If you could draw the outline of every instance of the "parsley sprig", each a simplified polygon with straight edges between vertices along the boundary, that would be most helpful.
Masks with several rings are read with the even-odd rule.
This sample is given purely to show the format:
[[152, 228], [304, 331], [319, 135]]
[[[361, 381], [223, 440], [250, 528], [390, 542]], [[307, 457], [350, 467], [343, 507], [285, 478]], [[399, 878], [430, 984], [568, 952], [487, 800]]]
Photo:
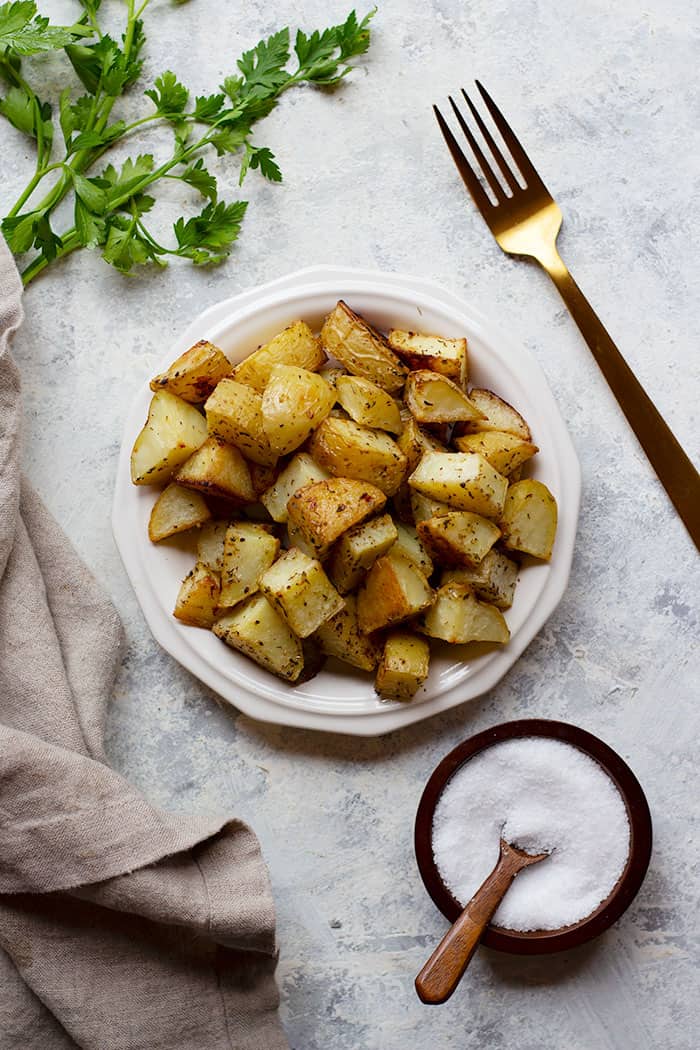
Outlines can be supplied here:
[[[151, 0], [126, 0], [126, 20], [121, 40], [114, 40], [100, 25], [101, 0], [79, 0], [83, 14], [72, 26], [55, 26], [38, 14], [34, 0], [18, 0], [0, 5], [0, 78], [8, 86], [0, 103], [0, 113], [37, 144], [35, 172], [2, 221], [2, 230], [15, 256], [33, 253], [21, 274], [26, 285], [55, 262], [81, 247], [100, 250], [104, 260], [126, 275], [149, 263], [165, 265], [169, 257], [185, 258], [197, 265], [216, 264], [228, 257], [239, 234], [248, 202], [219, 200], [216, 177], [206, 168], [205, 155], [212, 148], [218, 156], [236, 155], [240, 166], [239, 185], [251, 170], [276, 183], [283, 178], [273, 153], [253, 140], [253, 127], [273, 110], [284, 91], [302, 84], [335, 86], [353, 70], [353, 60], [367, 51], [371, 40], [369, 26], [374, 10], [359, 21], [354, 10], [343, 23], [308, 35], [298, 29], [293, 41], [286, 27], [243, 54], [215, 94], [194, 97], [173, 71], [164, 71], [144, 93], [146, 112], [135, 120], [112, 116], [115, 105], [140, 79], [145, 36], [142, 16]], [[148, 226], [148, 216], [157, 201], [150, 191], [162, 179], [176, 179], [195, 189], [205, 202], [199, 214], [176, 220], [170, 244], [160, 244]], [[25, 57], [62, 49], [83, 91], [78, 95], [71, 81], [54, 101], [41, 98], [24, 73]], [[117, 143], [142, 133], [153, 125], [168, 125], [172, 131], [172, 150], [163, 160], [143, 152], [116, 167], [101, 158]], [[67, 196], [73, 196], [73, 226], [56, 231], [54, 211]], [[54, 116], [58, 117], [62, 146], [56, 150]], [[51, 186], [41, 200], [35, 192], [46, 179]]]

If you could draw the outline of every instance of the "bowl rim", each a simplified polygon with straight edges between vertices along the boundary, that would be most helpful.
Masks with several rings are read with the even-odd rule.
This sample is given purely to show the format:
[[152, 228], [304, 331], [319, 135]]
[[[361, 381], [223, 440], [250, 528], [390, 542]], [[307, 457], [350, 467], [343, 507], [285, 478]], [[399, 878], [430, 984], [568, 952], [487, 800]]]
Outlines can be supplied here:
[[516, 931], [489, 925], [481, 940], [482, 945], [499, 951], [524, 955], [552, 953], [577, 947], [600, 935], [622, 916], [640, 889], [650, 863], [653, 836], [650, 809], [641, 785], [627, 763], [608, 745], [591, 733], [570, 723], [537, 718], [516, 720], [499, 724], [474, 735], [458, 745], [443, 758], [430, 775], [421, 797], [416, 816], [414, 834], [415, 855], [422, 880], [434, 903], [451, 924], [461, 912], [462, 907], [443, 882], [434, 859], [432, 847], [433, 816], [438, 801], [448, 782], [458, 769], [477, 754], [504, 740], [536, 736], [559, 740], [577, 748], [595, 760], [614, 782], [625, 804], [630, 826], [630, 850], [624, 870], [610, 894], [589, 916], [572, 925], [556, 931]]
[[217, 330], [224, 320], [230, 325], [253, 312], [262, 314], [276, 303], [299, 300], [300, 292], [307, 296], [353, 287], [413, 302], [417, 296], [426, 296], [438, 311], [457, 313], [482, 337], [518, 362], [511, 370], [517, 383], [527, 383], [553, 436], [550, 445], [558, 463], [561, 506], [566, 508], [557, 539], [557, 554], [539, 597], [527, 620], [514, 634], [507, 649], [470, 671], [469, 676], [448, 686], [441, 694], [416, 704], [390, 704], [371, 711], [320, 710], [280, 703], [274, 693], [250, 689], [244, 676], [233, 682], [199, 651], [173, 618], [164, 614], [143, 562], [144, 555], [130, 518], [134, 495], [129, 478], [129, 457], [134, 438], [142, 426], [150, 394], [147, 381], [140, 386], [126, 418], [114, 493], [112, 528], [118, 550], [149, 628], [161, 646], [190, 672], [248, 716], [270, 723], [363, 736], [378, 736], [442, 712], [485, 693], [495, 685], [512, 666], [555, 609], [566, 588], [571, 567], [581, 495], [581, 470], [571, 438], [540, 366], [514, 333], [505, 332], [482, 314], [475, 305], [425, 278], [365, 269], [320, 265], [299, 271], [239, 293], [202, 311], [171, 343], [168, 360], [202, 336]]

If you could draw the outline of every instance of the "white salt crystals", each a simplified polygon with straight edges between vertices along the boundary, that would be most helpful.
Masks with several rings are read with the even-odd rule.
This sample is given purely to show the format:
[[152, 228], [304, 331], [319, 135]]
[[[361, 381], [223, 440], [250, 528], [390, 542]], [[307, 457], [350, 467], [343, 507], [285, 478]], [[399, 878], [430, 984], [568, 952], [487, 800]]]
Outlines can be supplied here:
[[553, 851], [547, 859], [519, 873], [493, 918], [495, 925], [521, 931], [558, 929], [586, 917], [609, 895], [623, 871], [629, 853], [630, 831], [626, 808], [615, 784], [595, 761], [571, 745], [546, 737], [527, 737], [501, 742], [475, 755], [455, 772], [438, 800], [433, 821], [433, 853], [443, 881], [456, 899], [465, 905], [497, 863], [500, 836], [530, 853]]

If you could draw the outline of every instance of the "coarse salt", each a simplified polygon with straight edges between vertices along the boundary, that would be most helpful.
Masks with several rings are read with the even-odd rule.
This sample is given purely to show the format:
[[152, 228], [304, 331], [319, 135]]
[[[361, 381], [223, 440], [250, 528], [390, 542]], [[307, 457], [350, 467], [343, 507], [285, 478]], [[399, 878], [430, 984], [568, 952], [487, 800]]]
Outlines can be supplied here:
[[550, 857], [518, 874], [492, 920], [498, 926], [521, 931], [558, 929], [587, 917], [610, 894], [623, 871], [629, 854], [630, 830], [626, 807], [617, 787], [598, 763], [574, 746], [546, 737], [527, 737], [497, 743], [474, 756], [454, 772], [436, 805], [433, 824], [433, 855], [443, 881], [458, 901], [465, 905], [497, 863], [500, 837], [530, 853], [551, 851]]

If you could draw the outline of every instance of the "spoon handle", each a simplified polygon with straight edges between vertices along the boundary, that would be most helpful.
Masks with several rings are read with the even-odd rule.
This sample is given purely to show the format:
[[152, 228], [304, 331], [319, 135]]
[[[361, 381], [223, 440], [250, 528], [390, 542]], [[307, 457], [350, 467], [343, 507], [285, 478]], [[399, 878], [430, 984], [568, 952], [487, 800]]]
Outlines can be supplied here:
[[415, 985], [418, 996], [425, 1004], [441, 1004], [449, 998], [457, 986], [478, 946], [485, 929], [513, 880], [523, 864], [510, 850], [502, 851], [494, 869], [468, 903], [459, 917], [446, 933], [416, 978]]

